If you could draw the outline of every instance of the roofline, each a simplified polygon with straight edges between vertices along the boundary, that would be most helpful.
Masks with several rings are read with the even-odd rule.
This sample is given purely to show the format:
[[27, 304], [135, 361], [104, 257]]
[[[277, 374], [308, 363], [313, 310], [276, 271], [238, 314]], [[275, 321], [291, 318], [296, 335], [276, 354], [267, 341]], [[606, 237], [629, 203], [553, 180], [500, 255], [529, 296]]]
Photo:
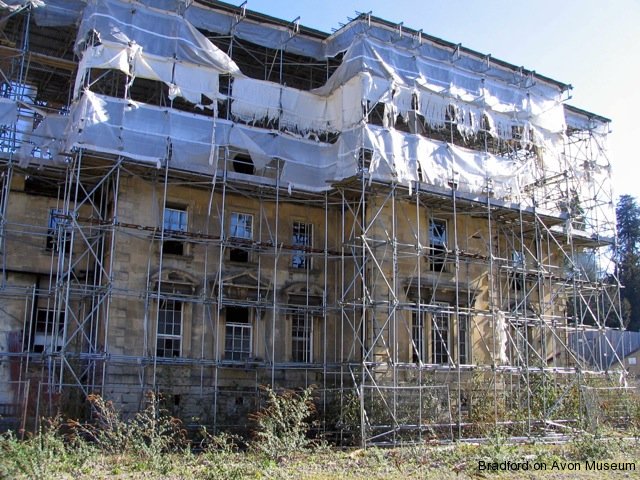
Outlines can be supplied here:
[[[573, 88], [571, 84], [565, 83], [537, 73], [522, 66], [518, 66], [472, 49], [423, 32], [422, 30], [417, 30], [402, 26], [403, 31], [413, 35], [420, 35], [425, 39], [433, 43], [452, 50], [452, 52], [459, 51], [482, 60], [490, 58], [492, 63], [496, 65], [518, 73], [529, 75], [546, 83], [554, 85], [563, 91], [567, 91]], [[299, 24], [299, 32], [319, 40], [326, 40], [350, 24], [362, 20], [370, 21], [387, 28], [398, 28], [399, 24], [365, 13], [361, 13], [332, 34]], [[248, 19], [260, 22], [266, 22], [283, 27], [291, 27], [292, 22], [255, 11], [246, 8], [244, 12]], [[218, 0], [196, 0], [197, 3], [213, 8], [219, 9], [239, 15], [243, 13], [243, 8], [235, 5]]]
[[[565, 83], [537, 73], [533, 70], [527, 69], [522, 66], [518, 66], [491, 56], [491, 54], [484, 54], [475, 50], [466, 47], [461, 44], [457, 44], [429, 34], [424, 33], [422, 30], [417, 30], [402, 26], [403, 30], [415, 35], [420, 34], [423, 38], [441, 46], [449, 48], [454, 51], [458, 50], [482, 60], [490, 58], [492, 63], [511, 70], [532, 76], [545, 82], [550, 83], [560, 88], [564, 91], [569, 90], [573, 88], [571, 84]], [[363, 13], [353, 20], [369, 19], [377, 23], [387, 27], [397, 28], [398, 24], [378, 17]]]
[[[293, 20], [289, 21], [248, 9], [244, 10], [246, 18], [260, 22], [266, 22], [283, 27], [291, 27], [293, 23]], [[196, 3], [209, 7], [219, 9], [231, 13], [239, 15], [242, 14], [243, 9], [241, 7], [218, 0], [196, 0]], [[325, 40], [331, 35], [326, 32], [299, 24], [299, 31], [304, 34], [319, 40]]]
[[603, 123], [610, 123], [613, 121], [608, 118], [579, 108], [565, 103], [565, 109], [572, 113], [585, 116], [590, 119], [593, 119]]

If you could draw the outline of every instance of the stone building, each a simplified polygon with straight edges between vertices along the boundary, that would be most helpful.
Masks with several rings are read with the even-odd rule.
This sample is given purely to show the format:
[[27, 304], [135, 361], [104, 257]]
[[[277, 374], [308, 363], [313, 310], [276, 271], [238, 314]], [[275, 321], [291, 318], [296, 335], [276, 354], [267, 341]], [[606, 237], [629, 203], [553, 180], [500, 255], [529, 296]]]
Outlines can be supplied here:
[[[505, 421], [532, 432], [562, 409], [563, 394], [540, 408], [532, 380], [564, 392], [593, 372], [568, 346], [568, 334], [621, 326], [617, 283], [612, 279], [609, 255], [615, 232], [606, 149], [607, 119], [566, 104], [570, 85], [364, 13], [331, 34], [220, 2], [106, 0], [29, 2], [5, 0], [0, 47], [3, 81], [0, 101], [1, 159], [0, 414], [25, 426], [62, 408], [69, 416], [87, 414], [86, 395], [99, 392], [129, 414], [142, 407], [147, 390], [160, 391], [169, 409], [190, 423], [207, 423], [221, 429], [242, 426], [260, 399], [260, 385], [291, 388], [314, 385], [323, 428], [334, 435], [353, 435], [354, 417], [363, 443], [388, 443], [428, 435], [468, 435], [476, 421]], [[481, 418], [479, 409], [488, 398], [504, 406]]]

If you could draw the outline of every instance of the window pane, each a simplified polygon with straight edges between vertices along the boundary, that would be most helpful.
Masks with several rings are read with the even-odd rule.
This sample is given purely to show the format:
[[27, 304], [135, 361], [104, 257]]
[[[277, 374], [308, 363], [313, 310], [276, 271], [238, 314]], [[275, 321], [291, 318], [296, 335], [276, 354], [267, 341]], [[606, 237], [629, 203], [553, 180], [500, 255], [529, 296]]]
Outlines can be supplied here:
[[424, 344], [424, 313], [415, 312], [413, 313], [412, 330], [412, 361], [419, 364], [419, 361], [426, 362], [426, 358]]
[[186, 211], [178, 209], [165, 207], [164, 212], [164, 229], [167, 230], [185, 232], [187, 231], [187, 223], [188, 217]]
[[[449, 363], [449, 323], [450, 317], [448, 312], [440, 312], [442, 311], [432, 313], [432, 342], [433, 350], [432, 355], [433, 359], [433, 363], [440, 364], [445, 364]], [[441, 308], [448, 308], [444, 304]]]
[[182, 328], [182, 302], [168, 299], [162, 299], [159, 303], [158, 321], [157, 330], [157, 344], [156, 355], [160, 357], [175, 357], [180, 356]]
[[225, 339], [225, 351], [224, 356], [225, 360], [240, 361], [246, 360], [251, 357], [252, 351], [251, 338], [252, 330], [252, 326], [249, 322], [249, 309], [241, 307], [227, 307], [225, 315], [226, 316]]
[[295, 362], [312, 362], [312, 317], [309, 316], [302, 313], [292, 315], [291, 320], [291, 324], [292, 328], [291, 332], [292, 344], [292, 360]]
[[230, 228], [230, 236], [234, 238], [247, 239], [249, 240], [253, 238], [252, 229], [252, 222], [253, 218], [251, 214], [246, 214], [233, 212], [231, 215]]
[[[312, 237], [313, 225], [300, 222], [293, 222], [292, 242], [294, 246], [301, 246], [309, 249], [312, 245]], [[294, 250], [294, 253], [292, 257], [292, 268], [306, 268], [310, 266], [310, 258], [305, 250]]]

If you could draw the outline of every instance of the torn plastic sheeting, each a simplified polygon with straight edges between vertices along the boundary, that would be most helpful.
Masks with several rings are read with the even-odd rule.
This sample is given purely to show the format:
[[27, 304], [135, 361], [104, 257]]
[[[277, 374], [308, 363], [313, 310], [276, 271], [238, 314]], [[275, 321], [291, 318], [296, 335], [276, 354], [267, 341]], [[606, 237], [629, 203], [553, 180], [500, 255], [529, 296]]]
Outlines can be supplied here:
[[[477, 87], [473, 88], [458, 79], [447, 82], [443, 75], [448, 75], [447, 71], [455, 70], [460, 75], [467, 76], [468, 81], [476, 83], [482, 79], [488, 79], [509, 84], [525, 83], [529, 79], [517, 71], [496, 65], [480, 55], [465, 53], [455, 54], [452, 46], [437, 44], [430, 40], [423, 38], [421, 43], [415, 36], [406, 33], [401, 36], [398, 29], [392, 27], [373, 24], [369, 24], [365, 18], [351, 22], [325, 40], [325, 54], [328, 58], [349, 50], [357, 38], [365, 36], [369, 39], [383, 45], [388, 49], [404, 49], [421, 62], [426, 62], [427, 70], [423, 72], [425, 78], [430, 78], [434, 81], [441, 82], [443, 87], [453, 84], [461, 86], [472, 93], [477, 91]], [[530, 89], [545, 98], [556, 98], [561, 92], [561, 88], [557, 85], [537, 80]], [[440, 75], [433, 70], [438, 64], [442, 70]]]
[[215, 131], [212, 118], [140, 104], [133, 106], [124, 101], [89, 94], [82, 97], [84, 127], [76, 136], [76, 145], [123, 155], [138, 160], [157, 162], [166, 156], [168, 138], [173, 145], [174, 160], [188, 170], [189, 154], [194, 156], [194, 164], [206, 169], [212, 145], [229, 146], [249, 151], [257, 169], [261, 170], [273, 158], [280, 158], [287, 162], [301, 167], [287, 167], [288, 174], [287, 181], [300, 188], [315, 188], [355, 174], [359, 144], [375, 152], [370, 168], [371, 177], [386, 181], [396, 180], [407, 185], [418, 178], [418, 163], [424, 179], [434, 185], [445, 186], [455, 173], [459, 176], [460, 190], [482, 193], [488, 178], [494, 179], [494, 191], [505, 195], [517, 192], [519, 187], [531, 181], [531, 162], [522, 164], [511, 160], [446, 144], [415, 135], [369, 126], [343, 132], [335, 145], [304, 140], [279, 133], [216, 120]]
[[17, 120], [18, 111], [17, 102], [14, 100], [3, 97], [0, 97], [0, 125], [14, 125]]
[[232, 96], [231, 113], [238, 118], [246, 122], [252, 122], [264, 119], [274, 120], [280, 117], [280, 100], [282, 87], [276, 83], [246, 78], [237, 78], [233, 80], [232, 89]]
[[284, 26], [262, 24], [248, 19], [239, 19], [235, 13], [218, 11], [199, 4], [192, 3], [185, 13], [185, 18], [197, 28], [224, 35], [228, 35], [233, 31], [235, 37], [263, 46], [275, 49], [283, 48], [288, 52], [313, 58], [319, 60], [325, 60], [324, 45], [322, 40], [310, 38], [299, 34], [294, 36], [292, 29]]
[[219, 96], [219, 78], [217, 70], [204, 66], [174, 61], [170, 58], [161, 57], [145, 54], [138, 44], [123, 46], [119, 44], [105, 42], [97, 46], [88, 48], [84, 53], [79, 65], [74, 94], [75, 98], [84, 83], [84, 77], [90, 68], [117, 69], [130, 76], [162, 81], [170, 87], [170, 98], [180, 96], [195, 104], [200, 104], [203, 95], [213, 100]]
[[283, 126], [302, 132], [314, 131], [319, 132], [332, 131], [337, 132], [352, 128], [360, 123], [363, 117], [361, 101], [363, 95], [361, 78], [357, 77], [333, 92], [327, 97], [287, 87], [283, 87], [276, 83], [246, 78], [234, 80], [232, 91], [233, 102], [230, 110], [234, 116], [249, 123], [264, 119], [279, 120]]
[[285, 162], [281, 175], [281, 184], [285, 185], [289, 185], [290, 189], [294, 188], [309, 191], [324, 191], [329, 189], [331, 180], [335, 177], [335, 168], [331, 169], [324, 167], [318, 167], [314, 166], [297, 164], [292, 162]]
[[202, 100], [200, 95], [204, 95], [214, 101], [219, 95], [219, 78], [218, 73], [204, 67], [195, 65], [180, 63], [175, 63], [174, 78], [174, 84], [180, 88], [180, 95], [192, 103], [196, 104], [200, 104]]
[[[263, 146], [258, 145], [250, 133], [250, 131], [245, 129], [232, 127], [229, 131], [228, 140], [228, 145], [239, 147], [243, 150], [246, 150], [249, 154], [257, 171], [263, 170], [272, 158], [279, 156], [273, 154], [274, 148], [267, 149]], [[271, 155], [267, 154], [265, 150], [269, 150], [273, 153]]]
[[[445, 100], [436, 103], [456, 104], [472, 116], [479, 117], [478, 112], [485, 111], [488, 115], [501, 114], [510, 114], [516, 125], [521, 125], [528, 121], [549, 131], [561, 131], [563, 126], [563, 110], [559, 100], [559, 92], [544, 88], [537, 89], [533, 87], [525, 89], [517, 86], [508, 86], [493, 80], [486, 80], [479, 74], [457, 71], [454, 66], [437, 64], [436, 62], [399, 53], [369, 38], [363, 37], [355, 40], [346, 53], [342, 63], [324, 87], [314, 90], [314, 93], [327, 94], [360, 73], [367, 72], [373, 77], [381, 77], [387, 79], [397, 89], [418, 87], [421, 96], [438, 95]], [[428, 112], [429, 106], [422, 101], [423, 114], [428, 121], [434, 119], [434, 126], [441, 124], [442, 112], [447, 110], [440, 105], [437, 111]], [[511, 139], [510, 126], [503, 121], [493, 123], [505, 127], [495, 130], [495, 135], [507, 139]], [[460, 128], [462, 132], [469, 134], [477, 131], [471, 121], [463, 122]], [[396, 103], [395, 107], [403, 114], [403, 106]], [[381, 95], [379, 100], [386, 101], [385, 96]]]
[[91, 0], [84, 10], [76, 41], [76, 52], [80, 57], [84, 49], [90, 45], [84, 45], [91, 36], [91, 32], [97, 32], [101, 41], [126, 45], [139, 44], [145, 53], [162, 57], [173, 58], [179, 61], [208, 66], [222, 72], [237, 75], [241, 74], [236, 64], [223, 52], [215, 46], [182, 17], [173, 13], [148, 7], [134, 1], [102, 0]]
[[37, 25], [41, 26], [50, 27], [66, 26], [75, 24], [86, 4], [84, 0], [4, 0], [0, 2], [0, 9], [7, 9], [14, 12], [22, 8], [29, 6], [33, 8], [32, 13]]
[[39, 8], [34, 9], [33, 13], [35, 21], [39, 26], [56, 27], [72, 25], [76, 23], [80, 15], [86, 4], [84, 0], [46, 0], [44, 6]]
[[419, 164], [423, 176], [431, 185], [446, 186], [455, 175], [459, 183], [460, 190], [478, 193], [482, 193], [486, 187], [487, 179], [491, 178], [494, 183], [494, 191], [502, 196], [512, 194], [517, 194], [522, 186], [534, 182], [534, 176], [532, 172], [533, 159], [523, 163], [481, 152], [465, 149], [443, 142], [427, 139], [418, 135], [413, 135], [368, 125], [365, 129], [365, 147], [373, 151], [370, 173], [377, 179], [389, 180], [394, 176], [400, 183], [407, 184], [412, 180], [418, 180], [417, 164]]
[[35, 7], [35, 8], [44, 6], [45, 2], [41, 0], [2, 0], [0, 3], [0, 8], [9, 10], [13, 12], [29, 6]]
[[[58, 155], [66, 150], [66, 145], [65, 134], [71, 118], [67, 115], [49, 115], [43, 119], [35, 130], [30, 134], [26, 135], [17, 154], [21, 167], [25, 167], [32, 163], [39, 164], [52, 163], [61, 163], [64, 159]], [[38, 153], [33, 155], [36, 148]]]
[[137, 160], [159, 164], [167, 155], [168, 143], [172, 144], [172, 160], [184, 169], [192, 162], [194, 166], [199, 165], [198, 171], [210, 171], [209, 161], [216, 134], [212, 118], [144, 104], [101, 96], [86, 90], [73, 111], [73, 129], [72, 140], [75, 145], [107, 153], [121, 155]]

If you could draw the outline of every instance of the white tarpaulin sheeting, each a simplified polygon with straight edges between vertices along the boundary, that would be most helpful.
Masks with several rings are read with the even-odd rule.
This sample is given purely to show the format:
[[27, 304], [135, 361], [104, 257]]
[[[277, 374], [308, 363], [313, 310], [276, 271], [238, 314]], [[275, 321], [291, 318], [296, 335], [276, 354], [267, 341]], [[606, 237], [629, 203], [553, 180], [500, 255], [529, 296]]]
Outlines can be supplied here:
[[[279, 181], [293, 188], [324, 191], [331, 183], [355, 175], [363, 148], [371, 151], [370, 179], [411, 184], [414, 180], [445, 188], [455, 179], [461, 192], [486, 193], [489, 183], [496, 197], [517, 199], [523, 188], [539, 180], [546, 171], [562, 172], [568, 169], [563, 158], [565, 110], [560, 100], [564, 86], [482, 60], [478, 55], [452, 53], [451, 47], [402, 34], [388, 26], [357, 20], [329, 37], [295, 34], [291, 26], [240, 18], [236, 14], [181, 0], [142, 0], [83, 0], [4, 1], [6, 8], [30, 5], [44, 24], [71, 21], [74, 8], [80, 20], [75, 52], [81, 57], [71, 117], [47, 117], [18, 153], [24, 162], [36, 153], [45, 160], [78, 146], [158, 165], [167, 158], [178, 168], [211, 173], [217, 171], [217, 152], [224, 146], [249, 152], [258, 175], [277, 158], [283, 162]], [[258, 44], [323, 60], [343, 51], [342, 61], [324, 86], [310, 92], [244, 76], [230, 57], [210, 42], [195, 26], [216, 33], [233, 35]], [[230, 75], [230, 115], [239, 123], [95, 94], [86, 89], [86, 73], [92, 68], [119, 70], [130, 76], [165, 82], [170, 98], [180, 96], [197, 105], [204, 96], [216, 101], [227, 98], [219, 92], [219, 74]], [[425, 128], [443, 129], [453, 125], [465, 141], [485, 132], [514, 149], [513, 159], [459, 147], [424, 136]], [[0, 119], [8, 122], [15, 117], [16, 102], [0, 102]], [[373, 109], [382, 104], [382, 126], [368, 125]], [[593, 129], [593, 122], [576, 114], [576, 126]], [[309, 140], [325, 133], [333, 134], [331, 143]], [[398, 119], [404, 120], [410, 133], [394, 129]]]
[[170, 97], [180, 96], [195, 104], [200, 104], [202, 95], [214, 100], [218, 95], [218, 74], [225, 73], [242, 76], [236, 64], [180, 15], [125, 1], [111, 0], [92, 0], [83, 12], [76, 43], [76, 53], [81, 56], [75, 88], [76, 97], [84, 81], [85, 75], [90, 68], [117, 69], [131, 76], [161, 81], [170, 86]]
[[355, 175], [362, 147], [374, 153], [369, 170], [373, 179], [387, 181], [395, 180], [405, 184], [420, 180], [443, 188], [455, 177], [461, 191], [480, 193], [486, 189], [487, 180], [491, 178], [495, 193], [501, 196], [517, 196], [522, 187], [533, 182], [536, 166], [534, 158], [521, 162], [459, 147], [412, 134], [366, 125], [344, 132], [334, 144], [305, 140], [279, 132], [256, 128], [218, 119], [100, 96], [86, 90], [71, 114], [67, 149], [74, 146], [123, 156], [159, 165], [164, 160], [171, 144], [171, 161], [180, 168], [212, 172], [215, 153], [219, 147], [231, 147], [249, 152], [258, 171], [264, 168], [271, 159], [279, 159], [285, 161], [281, 181], [301, 189], [316, 190], [328, 189], [331, 183]]

